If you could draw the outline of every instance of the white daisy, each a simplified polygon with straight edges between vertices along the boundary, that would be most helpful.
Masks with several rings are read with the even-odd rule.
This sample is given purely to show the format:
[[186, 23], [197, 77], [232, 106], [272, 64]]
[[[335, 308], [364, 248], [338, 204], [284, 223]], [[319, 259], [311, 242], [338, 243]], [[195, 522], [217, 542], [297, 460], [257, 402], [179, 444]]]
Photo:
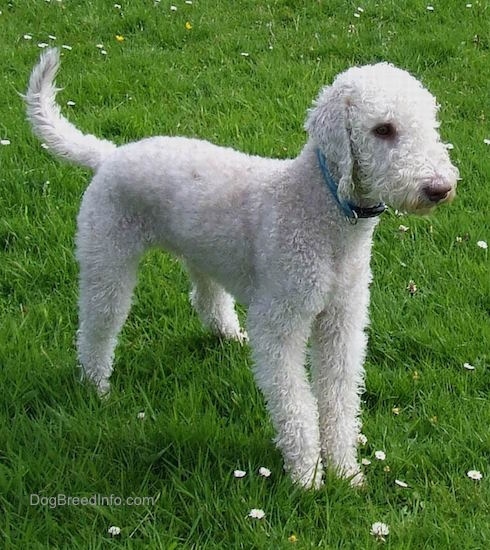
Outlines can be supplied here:
[[366, 436], [364, 434], [360, 433], [359, 433], [357, 437], [357, 440], [358, 444], [362, 445], [366, 445], [368, 440]]
[[484, 249], [484, 250], [488, 249], [488, 246], [486, 241], [481, 240], [476, 243], [478, 247]]
[[265, 467], [260, 467], [259, 470], [259, 475], [260, 475], [267, 478], [271, 476], [271, 470]]
[[400, 487], [405, 488], [409, 487], [407, 486], [409, 485], [405, 482], [397, 479], [396, 478], [394, 483]]
[[107, 533], [114, 537], [120, 535], [121, 531], [121, 530], [119, 527], [115, 526], [110, 526]]
[[256, 508], [252, 509], [251, 509], [248, 515], [248, 517], [255, 519], [262, 519], [265, 517], [265, 513], [264, 510], [260, 509], [254, 509]]
[[389, 527], [387, 524], [380, 522], [376, 522], [372, 524], [371, 529], [371, 534], [376, 537], [377, 540], [385, 541], [384, 537], [388, 536], [389, 534]]
[[483, 476], [481, 472], [477, 470], [470, 470], [467, 472], [467, 476], [471, 479], [476, 481], [480, 481], [481, 480]]
[[384, 461], [386, 459], [386, 455], [384, 451], [380, 450], [374, 452], [376, 460]]
[[247, 472], [242, 470], [234, 470], [233, 475], [236, 478], [241, 478], [245, 477]]
[[471, 370], [469, 371], [475, 370], [475, 367], [472, 365], [468, 363], [464, 363], [463, 366], [466, 370]]

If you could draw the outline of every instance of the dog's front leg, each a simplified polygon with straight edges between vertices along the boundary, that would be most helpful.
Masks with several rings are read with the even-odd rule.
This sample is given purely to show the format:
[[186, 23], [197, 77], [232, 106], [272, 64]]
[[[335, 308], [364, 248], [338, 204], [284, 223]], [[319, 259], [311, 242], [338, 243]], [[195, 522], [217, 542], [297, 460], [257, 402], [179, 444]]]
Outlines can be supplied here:
[[278, 304], [269, 299], [251, 306], [248, 313], [248, 333], [255, 363], [254, 372], [257, 383], [263, 393], [276, 433], [275, 441], [283, 455], [286, 469], [294, 481], [306, 487], [319, 487], [322, 482], [322, 467], [321, 463], [317, 404], [306, 375], [304, 364], [305, 346], [309, 333], [311, 317], [295, 315], [293, 309], [285, 304]]
[[311, 346], [312, 374], [314, 391], [318, 401], [321, 444], [323, 457], [341, 476], [350, 478], [353, 485], [363, 484], [363, 479], [357, 460], [357, 441], [360, 428], [360, 396], [363, 389], [363, 365], [367, 338], [364, 329], [367, 319], [365, 311], [367, 303], [361, 312], [354, 307], [351, 300], [344, 301], [333, 299], [326, 309], [316, 317], [312, 330]]

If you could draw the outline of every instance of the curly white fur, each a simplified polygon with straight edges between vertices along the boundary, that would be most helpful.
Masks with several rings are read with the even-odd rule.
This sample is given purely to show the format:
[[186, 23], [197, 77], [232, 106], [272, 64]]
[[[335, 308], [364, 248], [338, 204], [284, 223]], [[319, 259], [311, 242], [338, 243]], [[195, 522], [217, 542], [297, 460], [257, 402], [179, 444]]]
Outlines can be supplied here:
[[[316, 152], [320, 148], [338, 185], [338, 196], [364, 208], [382, 201], [397, 209], [425, 213], [454, 196], [458, 174], [439, 138], [435, 99], [413, 76], [386, 63], [348, 69], [322, 90], [307, 117], [308, 141], [297, 159], [277, 160], [255, 157], [195, 139], [155, 137], [119, 147], [79, 131], [62, 116], [55, 102], [54, 80], [59, 61], [57, 50], [46, 51], [33, 71], [26, 96], [28, 117], [36, 133], [55, 154], [94, 169], [96, 174], [85, 192], [78, 217], [77, 256], [80, 266], [80, 322], [77, 351], [85, 373], [103, 392], [108, 390], [117, 336], [128, 314], [140, 256], [151, 246], [163, 247], [184, 259], [193, 281], [192, 302], [202, 321], [218, 334], [243, 341], [244, 337], [235, 312], [233, 296], [248, 306], [248, 330], [254, 357], [256, 380], [265, 397], [277, 435], [276, 440], [292, 478], [306, 486], [320, 486], [324, 461], [357, 484], [361, 479], [356, 452], [368, 316], [371, 245], [377, 218], [359, 219], [355, 225], [346, 219], [324, 182]], [[312, 348], [312, 385], [304, 368], [305, 344], [310, 337]]]

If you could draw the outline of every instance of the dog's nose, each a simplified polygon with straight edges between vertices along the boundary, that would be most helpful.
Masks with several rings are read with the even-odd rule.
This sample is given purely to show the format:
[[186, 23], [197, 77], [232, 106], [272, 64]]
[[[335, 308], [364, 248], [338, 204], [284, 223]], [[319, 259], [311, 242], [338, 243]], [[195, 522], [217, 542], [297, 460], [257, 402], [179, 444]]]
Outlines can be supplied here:
[[423, 191], [428, 200], [432, 202], [437, 203], [446, 199], [448, 195], [452, 189], [452, 186], [448, 183], [434, 182], [423, 188]]

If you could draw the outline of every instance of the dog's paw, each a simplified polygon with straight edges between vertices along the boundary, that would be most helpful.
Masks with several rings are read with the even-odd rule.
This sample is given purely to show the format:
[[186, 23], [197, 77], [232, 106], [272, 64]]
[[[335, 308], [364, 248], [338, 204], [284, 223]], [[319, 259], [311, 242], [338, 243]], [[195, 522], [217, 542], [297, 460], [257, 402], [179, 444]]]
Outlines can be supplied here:
[[96, 389], [98, 396], [102, 399], [108, 399], [110, 395], [110, 385], [109, 381], [105, 380], [106, 381], [100, 381], [100, 382], [96, 384]]
[[110, 393], [110, 384], [109, 379], [105, 378], [95, 378], [87, 373], [82, 366], [79, 366], [80, 370], [80, 382], [87, 383], [93, 387], [94, 387], [98, 395], [101, 399], [105, 399], [109, 397]]
[[249, 340], [247, 332], [240, 328], [238, 329], [232, 329], [230, 330], [226, 329], [222, 329], [215, 331], [219, 337], [224, 339], [236, 341], [243, 345], [247, 343]]
[[366, 480], [364, 475], [361, 471], [357, 471], [355, 474], [351, 475], [350, 479], [349, 481], [351, 486], [355, 488], [362, 488], [366, 487]]
[[297, 471], [289, 468], [290, 475], [294, 483], [306, 490], [317, 490], [321, 488], [324, 484], [323, 479], [323, 468], [321, 463], [317, 463], [314, 467], [310, 468], [306, 471]]
[[242, 329], [240, 329], [232, 338], [237, 341], [241, 344], [243, 345], [247, 343], [248, 343], [249, 339], [248, 335], [246, 331]]

